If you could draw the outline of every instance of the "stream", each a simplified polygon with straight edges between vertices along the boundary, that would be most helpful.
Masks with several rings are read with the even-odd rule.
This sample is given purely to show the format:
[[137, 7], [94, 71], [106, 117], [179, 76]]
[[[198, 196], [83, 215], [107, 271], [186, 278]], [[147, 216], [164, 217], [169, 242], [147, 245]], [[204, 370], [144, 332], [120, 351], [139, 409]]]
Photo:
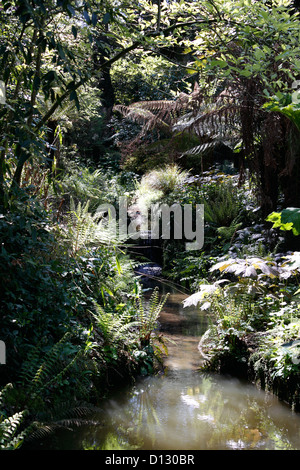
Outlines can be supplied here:
[[139, 379], [135, 384], [114, 392], [110, 398], [100, 405], [101, 410], [93, 418], [99, 425], [80, 427], [72, 431], [61, 433], [53, 438], [51, 446], [55, 449], [116, 450], [249, 450], [300, 450], [300, 416], [271, 394], [260, 390], [253, 385], [235, 378], [205, 373], [199, 369], [202, 360], [197, 348], [201, 335], [205, 332], [208, 323], [206, 314], [193, 307], [183, 309], [182, 302], [186, 295], [179, 290], [160, 284], [162, 293], [170, 292], [168, 300], [159, 318], [161, 331], [166, 338], [170, 338], [173, 342], [168, 342], [168, 355], [165, 360], [165, 373]]

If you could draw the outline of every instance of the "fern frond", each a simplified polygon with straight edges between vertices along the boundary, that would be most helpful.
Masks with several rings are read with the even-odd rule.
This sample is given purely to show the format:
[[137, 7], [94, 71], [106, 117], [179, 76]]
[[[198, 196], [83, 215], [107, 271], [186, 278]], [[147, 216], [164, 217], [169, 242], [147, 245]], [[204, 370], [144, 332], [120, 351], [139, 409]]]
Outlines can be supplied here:
[[140, 329], [144, 335], [149, 334], [155, 328], [157, 320], [167, 300], [169, 294], [167, 294], [161, 298], [160, 297], [158, 288], [155, 288], [149, 300], [146, 302], [141, 298], [139, 298], [139, 301], [137, 313], [137, 318], [140, 324]]
[[117, 228], [114, 219], [111, 224], [109, 219], [107, 222], [99, 208], [93, 215], [89, 210], [89, 201], [83, 204], [80, 201], [76, 206], [72, 197], [70, 200], [70, 210], [65, 221], [65, 230], [63, 235], [71, 246], [72, 251], [72, 255], [76, 255], [81, 249], [91, 245], [109, 245], [117, 243]]
[[137, 102], [133, 103], [128, 106], [120, 105], [115, 105], [114, 110], [120, 112], [124, 117], [144, 126], [143, 127], [142, 132], [153, 130], [155, 128], [171, 135], [173, 131], [172, 127], [180, 117], [190, 111], [194, 113], [202, 99], [202, 96], [199, 87], [195, 87], [194, 91], [189, 95], [185, 93], [180, 93], [176, 100], [168, 100], [146, 101]]
[[199, 111], [195, 117], [192, 113], [186, 115], [173, 126], [173, 132], [187, 132], [194, 133], [200, 137], [207, 136], [220, 135], [220, 134], [224, 135], [228, 134], [228, 130], [238, 125], [238, 120], [240, 111], [240, 107], [238, 105], [231, 104], [208, 111]]
[[182, 154], [181, 154], [180, 158], [181, 158], [188, 155], [191, 156], [203, 155], [204, 154], [213, 148], [217, 146], [219, 142], [218, 140], [213, 140], [215, 141], [205, 143], [192, 148]]
[[225, 239], [230, 241], [238, 229], [242, 226], [242, 223], [237, 221], [237, 219], [236, 219], [231, 222], [230, 226], [226, 227], [219, 227], [217, 228], [217, 232]]
[[0, 450], [14, 450], [18, 448], [23, 442], [26, 435], [26, 430], [19, 433], [18, 432], [19, 427], [23, 420], [26, 413], [26, 411], [22, 411], [0, 421]]
[[4, 400], [6, 393], [7, 395], [7, 392], [13, 388], [13, 385], [10, 383], [6, 384], [0, 391], [0, 404], [1, 406], [3, 402], [3, 398]]
[[84, 355], [84, 351], [83, 350], [79, 350], [77, 353], [69, 363], [57, 374], [52, 377], [42, 388], [42, 389], [46, 389], [51, 385], [58, 382], [59, 383], [69, 370], [75, 363], [78, 359]]
[[100, 330], [105, 340], [111, 343], [121, 341], [125, 343], [130, 343], [130, 340], [135, 338], [131, 334], [134, 328], [140, 327], [140, 323], [137, 321], [132, 321], [127, 312], [120, 315], [114, 312], [107, 311], [95, 302], [94, 304], [95, 308], [95, 312], [90, 312], [95, 319]]
[[68, 430], [72, 431], [74, 427], [89, 426], [98, 426], [102, 424], [98, 421], [90, 419], [84, 418], [72, 418], [68, 419], [57, 420], [52, 422], [47, 423], [35, 422], [31, 425], [32, 430], [26, 438], [26, 443], [39, 440], [43, 440], [54, 434], [57, 430], [61, 429]]
[[166, 119], [169, 115], [169, 112], [165, 109], [163, 113], [155, 114], [140, 103], [135, 103], [129, 106], [119, 105], [115, 105], [115, 110], [119, 111], [124, 117], [144, 126], [143, 131], [150, 131], [156, 128], [166, 133], [170, 133], [170, 128], [169, 124]]
[[42, 384], [43, 380], [51, 374], [57, 367], [57, 362], [60, 358], [61, 349], [64, 345], [67, 339], [69, 339], [71, 335], [70, 333], [66, 333], [61, 339], [60, 341], [55, 344], [45, 356], [45, 359], [36, 372], [31, 382], [33, 387], [38, 387]]

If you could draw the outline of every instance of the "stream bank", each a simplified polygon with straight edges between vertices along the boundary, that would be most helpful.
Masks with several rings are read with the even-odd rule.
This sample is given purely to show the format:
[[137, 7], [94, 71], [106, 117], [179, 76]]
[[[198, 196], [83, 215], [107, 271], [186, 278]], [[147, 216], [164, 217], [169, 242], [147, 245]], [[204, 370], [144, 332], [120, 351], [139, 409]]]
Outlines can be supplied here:
[[164, 371], [153, 376], [141, 377], [134, 385], [124, 384], [112, 393], [109, 398], [99, 403], [99, 411], [95, 412], [92, 418], [94, 423], [70, 431], [64, 430], [55, 434], [46, 448], [65, 450], [236, 450], [240, 449], [255, 450], [300, 450], [300, 416], [292, 411], [271, 393], [267, 393], [243, 380], [228, 376], [200, 371], [202, 360], [198, 350], [199, 339], [207, 329], [208, 323], [207, 314], [193, 307], [183, 308], [182, 302], [187, 294], [158, 279], [152, 281], [152, 287], [159, 285], [161, 294], [171, 292], [159, 319], [160, 330], [169, 341], [168, 346], [169, 353], [164, 362]]

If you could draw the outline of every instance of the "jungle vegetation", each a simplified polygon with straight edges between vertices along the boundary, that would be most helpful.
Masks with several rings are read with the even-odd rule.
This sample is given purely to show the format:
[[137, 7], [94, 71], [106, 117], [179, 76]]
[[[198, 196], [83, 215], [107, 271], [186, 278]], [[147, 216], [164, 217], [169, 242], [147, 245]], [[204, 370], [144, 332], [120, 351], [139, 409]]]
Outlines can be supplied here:
[[112, 385], [154, 372], [166, 348], [155, 324], [165, 301], [155, 290], [148, 301], [134, 267], [142, 261], [129, 256], [127, 238], [113, 237], [99, 208], [108, 203], [117, 207], [120, 196], [127, 196], [129, 203], [147, 210], [153, 202], [205, 205], [205, 240], [203, 249], [187, 253], [179, 240], [161, 240], [163, 274], [170, 280], [183, 284], [191, 293], [184, 303], [206, 309], [212, 324], [199, 345], [208, 369], [240, 374], [274, 391], [294, 408], [299, 409], [299, 361], [300, 319], [299, 303], [300, 165], [300, 55], [299, 2], [286, 0], [263, 1], [245, 0], [164, 1], [90, 0], [1, 0], [0, 7], [0, 337], [6, 348], [6, 363], [0, 365], [0, 449], [17, 449], [27, 440], [41, 437], [60, 427], [87, 423], [91, 406], [108, 393]]

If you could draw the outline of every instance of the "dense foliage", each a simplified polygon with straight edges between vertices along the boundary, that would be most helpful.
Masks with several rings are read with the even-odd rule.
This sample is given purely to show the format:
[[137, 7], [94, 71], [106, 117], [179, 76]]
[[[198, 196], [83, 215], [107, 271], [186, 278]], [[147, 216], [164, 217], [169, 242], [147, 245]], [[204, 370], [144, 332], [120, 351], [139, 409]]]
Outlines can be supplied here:
[[3, 0], [0, 4], [0, 339], [6, 345], [7, 364], [1, 364], [0, 421], [0, 449], [18, 448], [25, 439], [42, 437], [61, 426], [79, 425], [88, 414], [90, 405], [106, 394], [111, 384], [153, 372], [165, 346], [157, 330], [157, 319], [165, 301], [156, 290], [146, 302], [141, 282], [133, 269], [139, 261], [129, 256], [127, 240], [110, 233], [105, 214], [97, 209], [109, 204], [117, 207], [121, 195], [144, 215], [153, 203], [205, 204], [205, 242], [202, 250], [187, 253], [181, 240], [161, 240], [163, 274], [194, 292], [185, 304], [201, 305], [211, 318], [211, 326], [199, 346], [209, 366], [219, 371], [240, 372], [274, 390], [284, 399], [299, 408], [299, 364], [298, 341], [300, 333], [298, 295], [299, 253], [296, 249], [299, 241], [300, 95], [299, 3], [290, 1], [206, 0], [202, 2], [132, 1]]

